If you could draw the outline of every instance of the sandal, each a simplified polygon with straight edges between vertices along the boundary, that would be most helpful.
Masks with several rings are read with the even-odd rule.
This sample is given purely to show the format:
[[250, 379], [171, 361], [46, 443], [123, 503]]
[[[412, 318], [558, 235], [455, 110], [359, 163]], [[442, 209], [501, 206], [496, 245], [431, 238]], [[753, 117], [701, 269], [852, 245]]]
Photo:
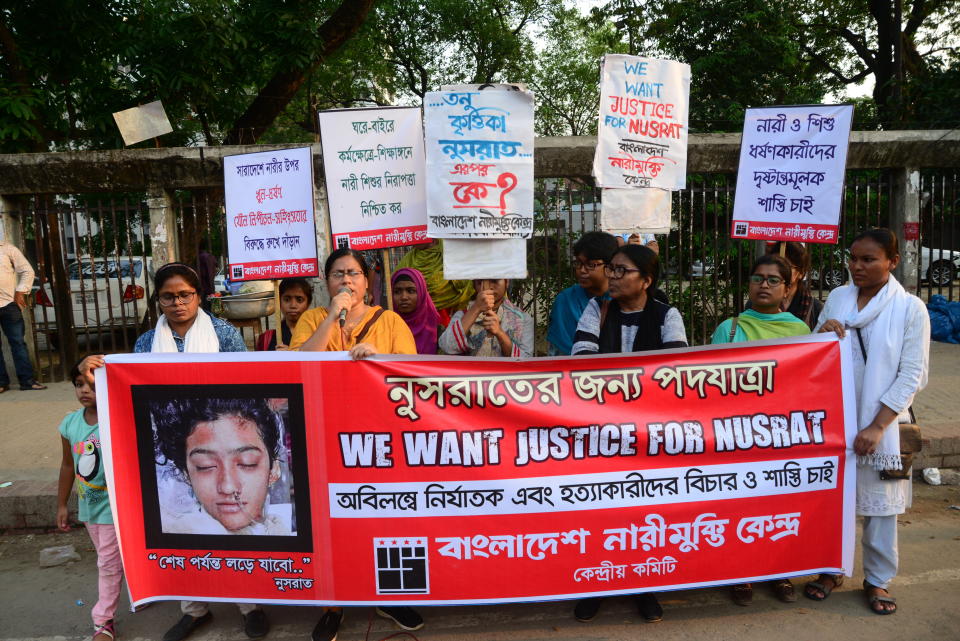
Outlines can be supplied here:
[[21, 391], [35, 391], [44, 390], [48, 387], [35, 381], [27, 386], [21, 386]]
[[113, 640], [115, 637], [114, 621], [111, 619], [103, 624], [95, 626], [92, 641], [105, 641], [108, 639]]
[[788, 579], [782, 579], [773, 582], [773, 590], [774, 594], [781, 602], [788, 603], [796, 602], [797, 597], [792, 582]]
[[749, 583], [744, 584], [739, 584], [732, 587], [732, 598], [734, 603], [740, 606], [748, 606], [752, 603], [753, 593], [752, 585]]
[[[888, 591], [884, 588], [873, 585], [864, 580], [863, 585], [865, 591], [869, 609], [875, 614], [880, 615], [889, 615], [895, 613], [897, 609], [895, 598], [888, 596], [882, 596], [874, 592], [871, 596], [871, 590], [875, 591], [879, 590]], [[892, 609], [887, 609], [883, 604], [893, 605]], [[877, 608], [878, 603], [881, 607]]]
[[[816, 601], [822, 601], [829, 597], [833, 590], [843, 585], [844, 575], [824, 574], [820, 574], [817, 581], [808, 582], [805, 587], [804, 593], [806, 597]], [[818, 596], [813, 591], [820, 591], [824, 596]], [[829, 588], [825, 583], [828, 579], [832, 584]]]
[[0, 394], [4, 393], [9, 390], [9, 385], [2, 385], [4, 386], [0, 386]]

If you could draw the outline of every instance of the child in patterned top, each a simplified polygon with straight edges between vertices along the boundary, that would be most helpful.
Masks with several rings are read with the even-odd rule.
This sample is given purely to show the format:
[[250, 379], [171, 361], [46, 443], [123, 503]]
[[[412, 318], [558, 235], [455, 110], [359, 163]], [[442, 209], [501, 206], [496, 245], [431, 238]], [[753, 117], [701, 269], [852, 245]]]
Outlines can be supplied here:
[[59, 476], [57, 522], [58, 528], [65, 531], [69, 529], [68, 499], [75, 483], [78, 495], [79, 521], [84, 523], [96, 549], [99, 580], [98, 600], [92, 611], [94, 627], [93, 641], [109, 641], [115, 637], [114, 618], [120, 595], [123, 571], [107, 488], [100, 444], [96, 398], [93, 387], [80, 372], [79, 363], [70, 370], [77, 398], [83, 407], [66, 415], [59, 428], [62, 444], [62, 462]]

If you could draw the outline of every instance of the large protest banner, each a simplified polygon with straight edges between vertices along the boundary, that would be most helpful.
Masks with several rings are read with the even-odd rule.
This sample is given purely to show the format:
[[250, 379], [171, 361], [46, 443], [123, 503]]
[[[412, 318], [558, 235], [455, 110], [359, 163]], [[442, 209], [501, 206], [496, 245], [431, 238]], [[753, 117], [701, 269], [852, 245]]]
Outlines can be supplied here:
[[348, 247], [358, 250], [382, 249], [430, 242], [426, 235], [426, 201], [424, 181], [424, 148], [421, 109], [414, 107], [388, 107], [319, 111], [319, 122], [323, 146], [324, 172], [330, 209], [331, 229], [335, 248]]
[[433, 238], [529, 238], [533, 230], [534, 199], [533, 195], [534, 101], [532, 92], [492, 86], [482, 91], [468, 88], [427, 93], [424, 97], [424, 111], [426, 148], [428, 235]]
[[314, 277], [319, 275], [313, 200], [313, 174], [311, 148], [304, 147], [228, 156], [224, 157], [225, 199], [229, 262], [228, 277], [234, 281], [280, 279], [290, 277]]
[[689, 65], [675, 61], [608, 53], [604, 58], [602, 70], [598, 138], [593, 170], [598, 183], [605, 188], [622, 188], [653, 187], [672, 190], [684, 189], [686, 179], [690, 69]]
[[853, 113], [852, 105], [808, 105], [804, 106], [781, 106], [747, 109], [744, 122], [731, 232], [732, 237], [759, 240], [837, 243], [848, 145]]
[[111, 499], [133, 603], [169, 598], [329, 604], [510, 602], [727, 584], [822, 572], [852, 572], [854, 460], [848, 446], [856, 432], [848, 344], [828, 335], [618, 356], [545, 359], [484, 359], [441, 357], [384, 357], [356, 363], [338, 354], [112, 355], [98, 375], [97, 388]]

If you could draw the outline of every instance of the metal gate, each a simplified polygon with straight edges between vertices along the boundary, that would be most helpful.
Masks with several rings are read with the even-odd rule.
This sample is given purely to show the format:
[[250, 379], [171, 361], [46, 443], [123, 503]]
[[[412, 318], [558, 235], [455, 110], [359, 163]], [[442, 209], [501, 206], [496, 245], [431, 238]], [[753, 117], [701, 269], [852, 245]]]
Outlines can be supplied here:
[[[156, 321], [156, 308], [151, 304], [153, 265], [145, 194], [86, 196], [35, 196], [21, 200], [19, 213], [26, 253], [37, 272], [30, 337], [41, 380], [62, 379], [80, 354], [131, 351], [136, 335]], [[742, 310], [746, 295], [746, 277], [759, 243], [730, 239], [729, 230], [735, 186], [735, 176], [727, 174], [689, 175], [687, 189], [673, 194], [672, 232], [659, 238], [662, 288], [683, 316], [691, 344], [705, 344], [720, 321]], [[512, 283], [511, 298], [536, 318], [538, 355], [546, 353], [545, 334], [550, 309], [557, 292], [573, 283], [571, 246], [582, 233], [600, 228], [599, 191], [585, 179], [551, 178], [537, 181], [535, 235], [528, 242], [528, 279]], [[938, 293], [950, 300], [960, 300], [960, 176], [954, 169], [923, 172], [920, 179], [920, 255], [915, 293], [925, 300]], [[839, 245], [811, 245], [813, 268], [810, 275], [812, 289], [821, 299], [847, 279], [845, 249], [856, 232], [868, 226], [890, 226], [891, 181], [887, 171], [849, 171], [841, 217], [841, 235]], [[226, 254], [223, 190], [174, 193], [180, 261], [195, 264], [198, 248], [203, 244], [224, 266]], [[406, 250], [388, 252], [393, 267]]]

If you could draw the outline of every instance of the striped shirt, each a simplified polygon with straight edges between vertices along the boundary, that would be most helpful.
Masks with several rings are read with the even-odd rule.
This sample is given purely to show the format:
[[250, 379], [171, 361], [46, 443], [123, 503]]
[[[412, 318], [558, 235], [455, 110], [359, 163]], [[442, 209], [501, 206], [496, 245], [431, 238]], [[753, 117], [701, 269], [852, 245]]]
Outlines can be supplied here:
[[[588, 304], [582, 315], [578, 324], [572, 353], [576, 355], [581, 354], [599, 354], [600, 319], [601, 311], [596, 299], [592, 299]], [[676, 308], [670, 307], [665, 317], [661, 330], [661, 340], [665, 345], [669, 343], [681, 343], [687, 345], [685, 329], [681, 315]], [[644, 311], [626, 312], [621, 311], [623, 322], [621, 330], [621, 352], [632, 352], [635, 338], [637, 334], [640, 318]]]

